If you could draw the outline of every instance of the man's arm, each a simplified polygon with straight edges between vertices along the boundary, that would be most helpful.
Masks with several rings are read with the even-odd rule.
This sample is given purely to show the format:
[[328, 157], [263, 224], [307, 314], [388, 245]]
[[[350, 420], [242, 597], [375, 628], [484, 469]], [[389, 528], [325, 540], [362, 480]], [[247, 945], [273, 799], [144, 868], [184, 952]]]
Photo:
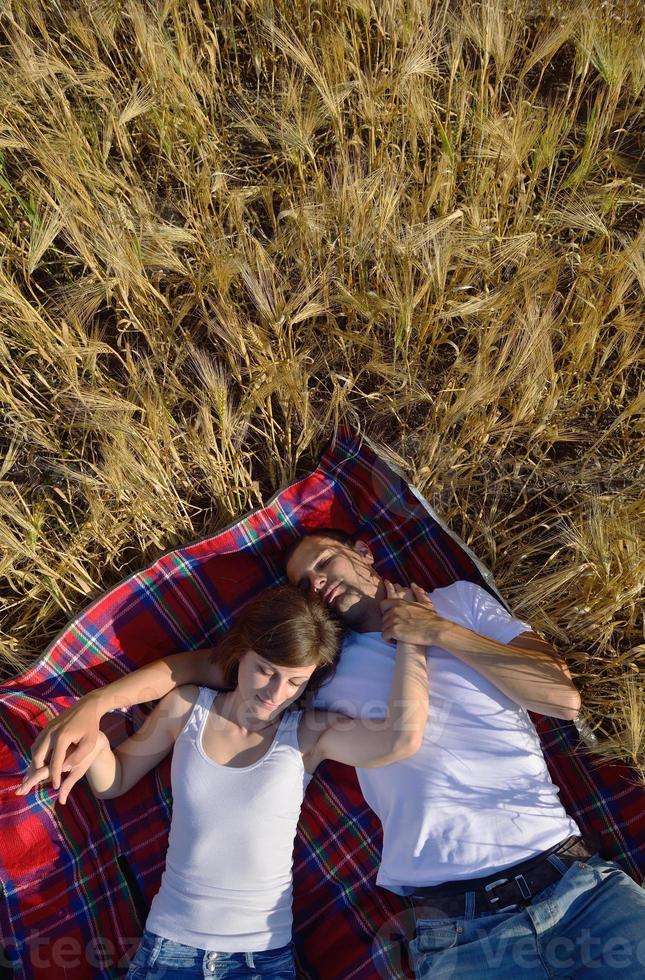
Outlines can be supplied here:
[[486, 677], [508, 697], [528, 710], [566, 720], [573, 720], [580, 709], [580, 696], [574, 685], [567, 667], [555, 649], [532, 632], [525, 632], [506, 644], [497, 641], [440, 617], [433, 609], [422, 609], [401, 601], [387, 615], [385, 638], [439, 646], [469, 665]]
[[[117, 707], [124, 707], [159, 699], [178, 686], [192, 684], [217, 688], [224, 686], [221, 667], [211, 661], [213, 647], [170, 655], [148, 664], [84, 696], [49, 722], [34, 741], [31, 752], [32, 759], [23, 781], [23, 785], [33, 773], [48, 764], [53, 786], [61, 789], [61, 797], [66, 798], [71, 788], [83, 775], [86, 770], [82, 764], [94, 749], [98, 738], [100, 720], [105, 713]], [[72, 767], [62, 787], [60, 781], [64, 761]]]
[[471, 630], [444, 620], [437, 644], [488, 678], [507, 696], [528, 710], [564, 720], [574, 720], [581, 707], [580, 696], [572, 681], [568, 668], [554, 648], [532, 632], [524, 632], [506, 644], [488, 638]]

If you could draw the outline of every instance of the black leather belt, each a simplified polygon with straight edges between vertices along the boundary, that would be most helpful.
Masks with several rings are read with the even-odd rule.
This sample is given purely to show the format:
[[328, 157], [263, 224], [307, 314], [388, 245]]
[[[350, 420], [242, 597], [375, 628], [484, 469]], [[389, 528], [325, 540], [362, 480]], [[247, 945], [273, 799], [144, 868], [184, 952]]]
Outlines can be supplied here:
[[[420, 888], [408, 897], [423, 918], [451, 918], [463, 916], [465, 912], [466, 893], [474, 892], [474, 904], [473, 913], [509, 911], [529, 905], [533, 897], [564, 874], [547, 859], [550, 854], [557, 855], [567, 868], [576, 861], [585, 861], [598, 850], [579, 836], [572, 836], [537, 856], [504, 869], [491, 876], [458, 881]], [[424, 905], [423, 911], [417, 907]]]

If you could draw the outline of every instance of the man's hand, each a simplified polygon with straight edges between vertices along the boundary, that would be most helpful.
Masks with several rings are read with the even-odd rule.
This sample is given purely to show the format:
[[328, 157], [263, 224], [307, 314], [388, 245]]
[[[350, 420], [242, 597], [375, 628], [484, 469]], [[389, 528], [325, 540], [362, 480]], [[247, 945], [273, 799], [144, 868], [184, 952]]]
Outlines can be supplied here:
[[411, 602], [415, 602], [415, 595], [412, 590], [412, 587], [406, 587], [393, 583], [386, 579], [383, 579], [386, 591], [387, 598], [381, 602], [381, 609], [383, 609], [383, 604], [389, 600], [396, 599]]
[[[34, 776], [46, 768], [54, 789], [61, 789], [60, 802], [64, 803], [72, 786], [84, 775], [92, 760], [87, 757], [95, 750], [100, 733], [99, 724], [103, 713], [95, 696], [91, 693], [81, 698], [73, 705], [51, 720], [38, 735], [32, 746], [31, 752], [32, 758], [22, 783], [17, 792], [34, 783]], [[61, 776], [64, 771], [70, 773], [61, 787]]]
[[440, 630], [447, 622], [435, 613], [431, 601], [420, 587], [413, 582], [409, 590], [405, 590], [386, 581], [387, 598], [380, 603], [382, 615], [382, 636], [384, 640], [400, 641], [425, 646], [437, 643]]
[[[63, 780], [60, 790], [58, 800], [59, 804], [65, 804], [71, 789], [86, 773], [94, 761], [104, 748], [110, 748], [109, 741], [104, 733], [99, 731], [93, 748], [85, 754], [81, 763], [72, 767], [71, 763], [67, 760], [63, 761], [60, 767], [62, 773], [66, 772], [70, 774]], [[50, 765], [35, 766], [32, 761], [21, 785], [16, 791], [16, 795], [27, 795], [37, 784], [54, 778]]]

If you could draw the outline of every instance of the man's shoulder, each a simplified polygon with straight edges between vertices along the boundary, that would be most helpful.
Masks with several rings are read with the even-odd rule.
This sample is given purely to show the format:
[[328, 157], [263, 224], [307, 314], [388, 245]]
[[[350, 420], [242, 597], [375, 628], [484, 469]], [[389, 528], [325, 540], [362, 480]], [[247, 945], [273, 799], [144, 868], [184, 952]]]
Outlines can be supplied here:
[[471, 593], [481, 587], [469, 580], [463, 579], [459, 579], [444, 586], [436, 587], [435, 589], [429, 590], [427, 594], [431, 597], [441, 595], [451, 596], [452, 595], [461, 595]]
[[476, 593], [477, 585], [467, 580], [458, 580], [447, 585], [436, 588], [427, 593], [437, 613], [450, 618], [449, 613], [457, 614], [462, 617], [468, 617], [472, 609], [473, 599]]
[[436, 588], [427, 593], [432, 602], [436, 605], [440, 603], [451, 604], [472, 612], [477, 605], [483, 603], [501, 605], [498, 598], [491, 594], [487, 588], [470, 580], [460, 579], [445, 586]]

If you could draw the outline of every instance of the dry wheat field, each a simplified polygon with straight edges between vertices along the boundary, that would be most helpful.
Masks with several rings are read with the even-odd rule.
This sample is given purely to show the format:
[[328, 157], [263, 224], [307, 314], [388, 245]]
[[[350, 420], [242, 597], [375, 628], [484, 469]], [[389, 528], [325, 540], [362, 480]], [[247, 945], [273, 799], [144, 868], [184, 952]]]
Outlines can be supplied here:
[[644, 644], [641, 606], [643, 501], [642, 291], [645, 284], [642, 163], [644, 62], [639, 4], [431, 0], [0, 0], [0, 388], [2, 401], [0, 670], [6, 678], [33, 662], [68, 619], [106, 588], [173, 547], [217, 531], [308, 469], [343, 418], [382, 444], [429, 501], [490, 567], [512, 608], [562, 651], [583, 694], [584, 716], [603, 757], [625, 759], [645, 773]]

